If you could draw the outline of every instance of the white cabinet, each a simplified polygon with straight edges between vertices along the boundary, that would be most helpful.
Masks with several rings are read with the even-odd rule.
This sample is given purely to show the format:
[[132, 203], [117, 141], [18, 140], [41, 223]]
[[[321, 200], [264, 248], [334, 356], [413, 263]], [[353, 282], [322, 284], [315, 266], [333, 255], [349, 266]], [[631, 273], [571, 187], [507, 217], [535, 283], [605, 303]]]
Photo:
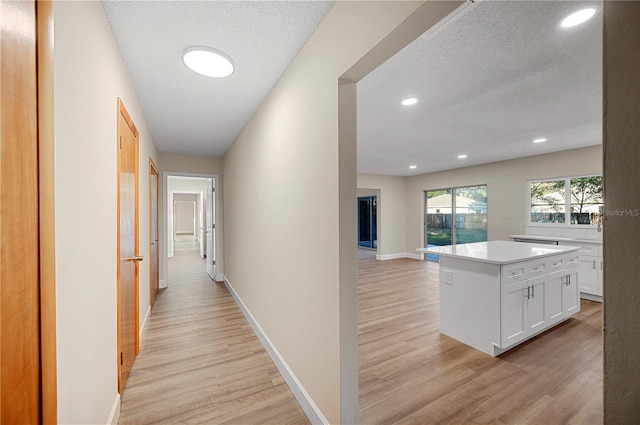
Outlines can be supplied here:
[[579, 277], [579, 257], [577, 250], [504, 264], [489, 263], [461, 257], [440, 256], [440, 332], [492, 356], [498, 355], [567, 319], [580, 310], [580, 303], [578, 287]]
[[545, 275], [501, 286], [501, 311], [502, 315], [501, 322], [502, 347], [507, 347], [523, 340], [545, 328], [550, 318], [549, 310], [547, 306], [547, 297], [548, 281], [547, 276]]
[[[603, 263], [601, 249], [601, 245], [584, 243], [564, 243], [564, 245], [580, 247], [579, 255], [580, 255], [579, 278], [578, 285], [580, 293], [601, 297], [603, 294], [603, 290], [602, 286], [603, 282]], [[601, 298], [594, 298], [598, 301], [601, 301]]]
[[579, 311], [580, 311], [580, 295], [578, 283], [578, 270], [571, 270], [564, 279], [563, 290], [563, 310], [566, 315], [571, 315]]

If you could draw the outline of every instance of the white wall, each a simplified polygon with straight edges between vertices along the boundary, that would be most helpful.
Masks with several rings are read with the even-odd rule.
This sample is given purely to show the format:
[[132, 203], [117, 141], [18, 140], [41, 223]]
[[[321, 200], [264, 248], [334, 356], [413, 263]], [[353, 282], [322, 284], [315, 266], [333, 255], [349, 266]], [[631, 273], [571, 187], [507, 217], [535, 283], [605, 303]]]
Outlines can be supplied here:
[[331, 424], [357, 422], [356, 246], [353, 242], [356, 230], [355, 84], [337, 80], [342, 76], [354, 83], [456, 7], [458, 2], [426, 2], [423, 14], [410, 16], [423, 2], [336, 2], [316, 31], [224, 157], [225, 273], [240, 297], [301, 384]]
[[195, 195], [181, 194], [174, 193], [174, 195], [176, 234], [190, 234], [196, 237], [196, 202], [197, 196]]
[[407, 210], [406, 215], [406, 252], [415, 252], [415, 249], [423, 246], [424, 240], [423, 222], [424, 218], [424, 190], [487, 184], [488, 212], [488, 240], [506, 239], [509, 234], [523, 234], [526, 219], [527, 197], [527, 180], [542, 178], [602, 173], [602, 146], [595, 146], [512, 160], [409, 177], [406, 181]]
[[195, 231], [194, 236], [196, 240], [200, 241], [200, 229], [202, 225], [202, 217], [203, 213], [202, 208], [203, 207], [202, 202], [203, 193], [206, 189], [206, 180], [202, 180], [202, 184], [189, 190], [172, 190], [170, 187], [169, 191], [174, 193], [173, 198], [174, 201], [192, 201], [195, 205], [194, 213], [195, 223]]
[[[54, 2], [54, 70], [56, 245], [58, 420], [64, 424], [106, 423], [117, 397], [116, 336], [116, 214], [116, 194], [117, 154], [116, 145], [117, 97], [121, 97], [140, 133], [140, 254], [149, 259], [149, 215], [148, 194], [149, 156], [156, 160], [157, 152], [111, 31], [99, 2]], [[144, 319], [149, 309], [149, 267], [143, 264], [140, 268], [140, 321]]]
[[415, 250], [407, 251], [405, 234], [406, 230], [405, 218], [406, 214], [406, 179], [402, 177], [365, 174], [358, 174], [357, 184], [359, 189], [378, 189], [380, 193], [378, 199], [378, 259], [389, 259], [408, 256], [415, 256]]

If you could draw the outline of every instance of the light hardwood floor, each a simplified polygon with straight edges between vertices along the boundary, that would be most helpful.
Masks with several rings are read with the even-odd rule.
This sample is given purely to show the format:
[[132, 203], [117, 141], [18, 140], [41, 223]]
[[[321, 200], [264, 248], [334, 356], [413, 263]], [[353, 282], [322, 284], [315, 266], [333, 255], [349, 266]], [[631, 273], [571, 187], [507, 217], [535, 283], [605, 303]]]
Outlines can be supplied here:
[[407, 259], [375, 261], [375, 252], [360, 249], [358, 282], [359, 356], [359, 416], [361, 424], [558, 424], [590, 425], [602, 423], [602, 304], [583, 300], [580, 312], [567, 322], [496, 358], [491, 357], [439, 333], [438, 278], [438, 264]]
[[[602, 305], [582, 300], [582, 311], [567, 322], [495, 359], [438, 333], [438, 264], [405, 259], [376, 262], [374, 251], [359, 250], [358, 287], [360, 424], [554, 424], [593, 425], [602, 423]], [[122, 399], [121, 424], [308, 424], [305, 416], [224, 286], [210, 282], [192, 241], [179, 243], [170, 267], [171, 286], [158, 294], [140, 355], [135, 362]]]
[[176, 256], [170, 260], [169, 273], [171, 285], [158, 293], [139, 355], [136, 359], [122, 397], [120, 424], [309, 424], [308, 420], [224, 285], [212, 282], [206, 274], [205, 264], [198, 256], [198, 251], [192, 236], [179, 236], [176, 246]]

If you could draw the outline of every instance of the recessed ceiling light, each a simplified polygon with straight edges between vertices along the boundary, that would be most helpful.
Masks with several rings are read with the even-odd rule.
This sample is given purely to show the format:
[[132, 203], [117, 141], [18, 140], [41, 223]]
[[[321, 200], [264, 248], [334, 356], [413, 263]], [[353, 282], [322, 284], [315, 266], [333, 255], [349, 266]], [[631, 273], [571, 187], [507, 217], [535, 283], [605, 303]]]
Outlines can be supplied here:
[[456, 157], [459, 159], [463, 159], [467, 158], [467, 155], [465, 154], [461, 154]]
[[183, 61], [188, 68], [202, 75], [219, 78], [230, 76], [234, 71], [234, 66], [232, 61], [227, 55], [222, 52], [212, 48], [203, 46], [193, 46], [186, 49], [183, 53]]
[[533, 143], [542, 143], [547, 141], [547, 139], [545, 138], [539, 138], [534, 140], [533, 139]]
[[410, 97], [412, 98], [407, 98], [402, 101], [402, 105], [407, 106], [413, 105], [417, 103], [418, 103], [418, 99], [414, 97]]
[[417, 167], [417, 165], [410, 165], [409, 168], [412, 169], [416, 169]]
[[595, 15], [597, 9], [593, 8], [585, 8], [572, 13], [564, 18], [560, 23], [561, 27], [566, 28], [572, 27], [576, 26], [585, 22]]

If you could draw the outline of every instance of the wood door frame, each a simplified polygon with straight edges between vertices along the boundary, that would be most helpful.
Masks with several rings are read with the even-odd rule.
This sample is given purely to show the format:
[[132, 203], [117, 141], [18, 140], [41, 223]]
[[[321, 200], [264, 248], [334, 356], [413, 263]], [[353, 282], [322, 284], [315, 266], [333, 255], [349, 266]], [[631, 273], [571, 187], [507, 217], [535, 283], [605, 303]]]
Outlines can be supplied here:
[[[152, 306], [154, 301], [154, 292], [156, 295], [159, 288], [159, 284], [160, 278], [159, 274], [160, 268], [160, 239], [159, 232], [160, 228], [159, 224], [160, 184], [160, 174], [151, 156], [149, 159], [149, 235], [150, 277], [150, 294], [149, 305]], [[156, 251], [158, 262], [156, 265], [156, 275], [157, 281], [154, 283], [151, 279], [153, 275], [153, 251], [152, 246], [153, 224], [152, 195], [152, 175], [156, 174], [156, 209], [155, 213], [156, 217], [156, 236], [158, 237]]]
[[42, 424], [57, 424], [57, 360], [56, 337], [56, 299], [55, 276], [55, 181], [54, 158], [54, 119], [53, 66], [53, 1], [36, 1], [36, 28], [38, 111], [39, 209], [40, 285], [41, 365]]
[[[117, 165], [117, 249], [116, 257], [117, 267], [117, 346], [116, 359], [119, 382], [121, 366], [120, 361], [121, 343], [121, 288], [120, 245], [121, 241], [120, 234], [120, 184], [121, 162], [119, 150], [120, 136], [118, 122], [119, 115], [121, 115], [133, 133], [135, 138], [135, 219], [135, 233], [134, 238], [135, 254], [139, 253], [139, 133], [124, 104], [121, 98], [117, 97], [117, 105], [116, 126], [118, 129], [116, 133]], [[136, 262], [134, 283], [135, 293], [134, 299], [135, 307], [135, 354], [138, 355], [140, 342], [139, 327], [139, 262]]]
[[[38, 294], [34, 305], [30, 304], [27, 308], [36, 310], [39, 332], [37, 340], [38, 350], [39, 385], [37, 390], [39, 394], [39, 421], [44, 424], [57, 423], [57, 378], [55, 266], [55, 198], [54, 146], [53, 49], [53, 4], [49, 1], [30, 1], [33, 7], [27, 16], [34, 24], [33, 33], [26, 37], [21, 52], [34, 56], [35, 78], [29, 81], [29, 87], [35, 95], [35, 127], [28, 128], [35, 136], [35, 161], [28, 164], [36, 170], [36, 205], [30, 202], [23, 206], [36, 213], [37, 223], [33, 223], [37, 228], [37, 252], [31, 254], [37, 256], [38, 275], [37, 280]], [[19, 188], [14, 174], [7, 173], [3, 184]], [[20, 107], [23, 101], [22, 97], [11, 100]], [[10, 303], [17, 301], [9, 298]]]

